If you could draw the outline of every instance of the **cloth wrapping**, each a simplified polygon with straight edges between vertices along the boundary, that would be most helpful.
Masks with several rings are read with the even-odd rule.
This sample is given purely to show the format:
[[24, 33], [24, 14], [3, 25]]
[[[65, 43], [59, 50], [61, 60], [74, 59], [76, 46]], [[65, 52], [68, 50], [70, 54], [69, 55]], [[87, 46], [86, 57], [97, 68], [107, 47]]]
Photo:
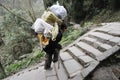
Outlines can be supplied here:
[[32, 27], [32, 30], [33, 28], [35, 32], [38, 33], [45, 35], [43, 36], [46, 37], [51, 38], [52, 36], [51, 31], [52, 33], [53, 26], [47, 23], [43, 20], [39, 18], [35, 21], [35, 22]]
[[41, 20], [42, 19], [46, 22], [54, 26], [55, 21], [56, 22], [60, 24], [62, 23], [62, 20], [57, 17], [54, 13], [48, 10], [46, 11], [43, 12], [45, 13], [41, 16]]
[[58, 17], [63, 20], [64, 20], [67, 15], [67, 12], [65, 8], [63, 7], [65, 6], [60, 6], [58, 2], [57, 4], [54, 5], [49, 8], [51, 12], [52, 12]]
[[62, 20], [61, 20], [54, 14], [50, 11], [45, 11], [41, 18], [38, 18], [32, 26], [32, 30], [33, 28], [35, 32], [38, 33], [38, 37], [40, 42], [41, 50], [43, 47], [44, 46], [45, 46], [49, 44], [49, 39], [53, 39], [51, 40], [55, 41], [59, 31], [58, 23], [61, 24], [62, 22]]

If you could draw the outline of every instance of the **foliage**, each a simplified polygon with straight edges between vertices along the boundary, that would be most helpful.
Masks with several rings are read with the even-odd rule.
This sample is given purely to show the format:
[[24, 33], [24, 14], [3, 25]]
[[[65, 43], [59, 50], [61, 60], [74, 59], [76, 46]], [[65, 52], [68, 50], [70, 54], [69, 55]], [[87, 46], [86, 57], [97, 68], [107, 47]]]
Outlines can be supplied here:
[[[67, 10], [68, 14], [68, 17], [70, 21], [75, 21], [76, 23], [80, 23], [81, 21], [85, 21], [83, 22], [90, 20], [88, 19], [92, 19], [94, 16], [99, 15], [99, 13], [105, 9], [107, 10], [105, 11], [109, 11], [109, 10], [113, 12], [115, 11], [119, 11], [120, 10], [120, 6], [119, 3], [120, 5], [120, 0], [74, 0], [76, 1], [70, 0], [61, 0], [59, 1], [61, 5], [64, 5]], [[52, 3], [54, 3], [56, 2], [56, 0], [50, 1], [52, 0], [44, 0], [46, 8], [47, 7], [52, 5]], [[48, 4], [51, 3], [50, 5]]]
[[[27, 53], [31, 53], [32, 51], [32, 46], [36, 43], [32, 41], [32, 36], [30, 28], [30, 24], [22, 20], [18, 17], [13, 14], [9, 13], [6, 12], [4, 16], [3, 15], [3, 20], [1, 20], [0, 29], [0, 37], [2, 40], [2, 41], [4, 44], [0, 46], [0, 54], [1, 58], [0, 56], [1, 64], [2, 62], [3, 66], [7, 66], [11, 64], [13, 64], [14, 60], [15, 59], [19, 59], [19, 55], [20, 56]], [[20, 11], [13, 9], [12, 12], [14, 12], [16, 14], [21, 16], [23, 14], [22, 11]], [[22, 63], [21, 61], [18, 65], [18, 67], [14, 67], [17, 65], [11, 66], [16, 68], [14, 70], [16, 70], [22, 67], [19, 67], [24, 64], [24, 60]], [[13, 70], [9, 70], [12, 71], [13, 71]]]
[[[8, 42], [9, 44], [9, 39], [10, 41], [16, 38], [16, 36], [21, 35], [19, 34], [26, 35], [26, 32], [30, 31], [30, 26], [29, 28], [30, 24], [26, 23], [26, 22], [21, 20], [21, 19], [14, 15], [10, 13], [6, 13], [3, 18], [4, 19], [0, 28], [2, 36], [3, 35], [5, 35], [7, 41], [8, 38], [7, 44]], [[22, 15], [22, 11], [13, 10], [14, 14], [15, 12], [16, 14], [21, 16]]]
[[[40, 62], [40, 58], [44, 56], [44, 54], [40, 52], [35, 52], [36, 56], [32, 56], [33, 53], [32, 51], [34, 46], [36, 45], [36, 42], [38, 42], [36, 38], [34, 38], [34, 35], [31, 30], [31, 24], [27, 21], [31, 21], [31, 19], [30, 18], [34, 16], [34, 18], [36, 17], [40, 17], [44, 9], [44, 6], [42, 6], [43, 1], [34, 0], [27, 0], [23, 1], [19, 0], [15, 1], [17, 0], [9, 1], [11, 0], [7, 0], [5, 1], [0, 1], [1, 8], [0, 13], [0, 47], [0, 60], [2, 64], [5, 69], [5, 73], [6, 71], [8, 76], [9, 75], [29, 66], [30, 65], [37, 63], [35, 62]], [[25, 55], [31, 55], [31, 56], [27, 56], [27, 58], [20, 58]], [[26, 5], [26, 2], [29, 1], [30, 4], [28, 5]], [[38, 51], [37, 48], [36, 50]]]
[[112, 12], [111, 10], [107, 10], [106, 9], [102, 10], [99, 14], [95, 16], [91, 19], [90, 20], [95, 23], [108, 22], [116, 22], [120, 21], [120, 11]]
[[7, 68], [5, 68], [8, 75], [10, 75], [19, 71], [22, 69], [24, 69], [30, 66], [30, 65], [34, 65], [33, 64], [41, 62], [41, 57], [42, 59], [45, 55], [45, 53], [40, 51], [38, 47], [37, 48], [35, 47], [33, 51], [33, 53], [31, 53], [31, 55], [26, 58], [23, 59], [19, 61], [15, 61], [17, 62], [11, 64], [7, 66], [5, 67]]
[[60, 43], [64, 46], [65, 46], [71, 43], [80, 36], [81, 32], [81, 30], [79, 28], [78, 30], [74, 29], [71, 27], [69, 27], [65, 33], [62, 35], [64, 35]]
[[26, 67], [26, 64], [27, 60], [22, 60], [24, 61], [21, 61], [14, 63], [11, 64], [6, 67], [6, 71], [8, 75], [9, 75], [16, 72], [16, 71], [20, 71], [18, 70], [22, 69]]
[[[15, 59], [15, 57], [18, 58], [15, 56], [19, 56], [18, 57], [23, 54], [28, 53], [32, 51], [32, 45], [34, 45], [30, 42], [32, 42], [31, 39], [32, 38], [31, 35], [30, 28], [30, 24], [29, 24], [26, 22], [22, 20], [13, 14], [9, 13], [6, 13], [4, 16], [1, 27], [0, 28], [1, 34], [4, 35], [3, 38], [2, 38], [5, 44], [4, 49], [3, 48], [4, 52], [6, 52], [8, 54], [12, 54]], [[15, 12], [16, 14], [21, 16], [22, 15], [22, 11], [13, 10], [14, 14]]]

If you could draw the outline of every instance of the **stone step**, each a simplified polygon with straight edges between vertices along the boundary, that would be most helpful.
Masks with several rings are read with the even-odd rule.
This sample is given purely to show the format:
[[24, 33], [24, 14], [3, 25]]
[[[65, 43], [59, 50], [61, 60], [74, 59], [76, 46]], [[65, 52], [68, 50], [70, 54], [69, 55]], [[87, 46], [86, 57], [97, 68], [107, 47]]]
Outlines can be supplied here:
[[[79, 73], [75, 76], [68, 79], [69, 80], [84, 80], [85, 77], [91, 72], [92, 72], [99, 63], [100, 62], [95, 60], [93, 61], [88, 60], [89, 64], [89, 66], [87, 67], [83, 67], [81, 70], [80, 75]], [[84, 58], [82, 59], [85, 59], [85, 55]], [[87, 57], [86, 56], [86, 58], [87, 58]], [[90, 62], [89, 63], [89, 61], [90, 61]]]
[[100, 42], [96, 39], [92, 38], [88, 36], [82, 39], [81, 40], [81, 41], [86, 43], [92, 46], [97, 49], [97, 48], [104, 43]]
[[98, 40], [90, 37], [85, 37], [80, 40], [91, 45]]
[[96, 30], [96, 31], [101, 32], [107, 33], [114, 36], [120, 36], [120, 25], [118, 26], [117, 24], [117, 27], [113, 26], [110, 26], [106, 28], [103, 28], [103, 27]]
[[[89, 62], [89, 66], [83, 68], [81, 72], [82, 77], [84, 78], [94, 70], [99, 63], [99, 61], [94, 60]], [[84, 57], [84, 59], [85, 59], [85, 58]], [[88, 59], [88, 61], [89, 61], [89, 60]]]
[[112, 30], [107, 33], [111, 34], [115, 36], [119, 36], [120, 38], [120, 31], [118, 30]]
[[84, 80], [84, 79], [81, 74], [79, 74], [74, 77], [67, 80]]
[[90, 64], [90, 62], [94, 61], [94, 59], [87, 55], [83, 55], [85, 56], [79, 56], [78, 58], [80, 62], [84, 65], [84, 68], [89, 66]]
[[[80, 74], [75, 77], [69, 80], [78, 80], [79, 77], [81, 80], [84, 80], [82, 78], [86, 77], [86, 76], [100, 63], [91, 57], [87, 55], [86, 54], [86, 53], [81, 50], [81, 49], [74, 45], [74, 46], [69, 47], [68, 50], [69, 52], [70, 50], [71, 54], [76, 61], [81, 65], [83, 66], [82, 70], [81, 70]], [[79, 54], [79, 52], [80, 52], [80, 53]]]
[[22, 74], [17, 73], [7, 79], [3, 79], [6, 80], [46, 80], [45, 72], [43, 67], [39, 67], [35, 69], [30, 70], [32, 69], [23, 71], [21, 72], [23, 73], [19, 72]]
[[56, 77], [58, 76], [51, 76], [47, 77], [47, 80], [60, 80]]
[[112, 46], [107, 44], [104, 44], [100, 42], [93, 38], [87, 37], [84, 38], [80, 40], [82, 41], [89, 44], [90, 45], [91, 45], [95, 48], [101, 50], [99, 51], [104, 52], [109, 49], [113, 47]]
[[117, 44], [120, 42], [120, 37], [113, 37], [115, 38], [108, 40], [111, 42], [113, 42]]
[[110, 29], [104, 28], [100, 28], [95, 31], [97, 32], [103, 32], [107, 33], [112, 30]]
[[83, 68], [83, 66], [75, 60], [73, 59], [65, 61], [64, 60], [63, 64], [68, 74], [68, 77], [71, 78], [77, 75], [77, 74], [81, 74], [80, 73]]
[[72, 46], [68, 48], [68, 52], [69, 50], [73, 55], [77, 57], [81, 56], [86, 55], [81, 49], [75, 46]]
[[81, 64], [83, 65], [81, 66], [87, 67], [89, 64], [89, 62], [94, 60], [94, 59], [87, 55], [78, 48], [75, 46], [71, 46], [73, 47], [68, 48], [68, 52], [69, 50], [71, 54], [75, 60], [76, 60]]
[[98, 38], [105, 40], [107, 40], [107, 41], [113, 38], [114, 38], [114, 37], [108, 34], [103, 33], [99, 32], [92, 32], [88, 34], [91, 35], [92, 35]]
[[49, 79], [49, 76], [51, 79], [51, 76], [56, 76], [56, 71], [53, 64], [51, 66], [54, 68], [51, 70], [45, 70], [45, 74], [48, 79]]
[[99, 29], [94, 32], [100, 32], [114, 36], [119, 37], [120, 37], [120, 31], [118, 30], [111, 30], [107, 29], [109, 30], [101, 29]]
[[75, 44], [87, 53], [87, 55], [88, 55], [95, 59], [100, 60], [99, 56], [103, 54], [98, 50], [91, 46], [83, 42], [78, 42], [80, 43]]
[[102, 52], [104, 52], [112, 48], [113, 47], [107, 44], [103, 44], [99, 46], [98, 46], [97, 50], [98, 49]]
[[120, 49], [120, 47], [116, 45], [117, 46], [115, 46], [108, 50], [104, 52], [103, 53], [101, 56], [99, 56], [101, 60], [103, 60], [107, 58], [108, 57], [113, 54]]
[[90, 32], [92, 33], [88, 34], [89, 37], [97, 39], [97, 41], [104, 43], [109, 45], [114, 46], [116, 45], [115, 41], [111, 41], [116, 37], [111, 36], [111, 35], [99, 32]]
[[71, 55], [66, 51], [62, 52], [61, 51], [60, 56], [61, 60], [64, 61], [68, 60], [73, 59]]
[[120, 23], [115, 23], [113, 26], [113, 24], [106, 28], [113, 30], [119, 30], [120, 32]]
[[[62, 62], [56, 62], [54, 65], [54, 66], [56, 73], [56, 74], [58, 78], [58, 80], [68, 80], [68, 74], [65, 69]], [[58, 66], [59, 66], [59, 67], [58, 68]]]

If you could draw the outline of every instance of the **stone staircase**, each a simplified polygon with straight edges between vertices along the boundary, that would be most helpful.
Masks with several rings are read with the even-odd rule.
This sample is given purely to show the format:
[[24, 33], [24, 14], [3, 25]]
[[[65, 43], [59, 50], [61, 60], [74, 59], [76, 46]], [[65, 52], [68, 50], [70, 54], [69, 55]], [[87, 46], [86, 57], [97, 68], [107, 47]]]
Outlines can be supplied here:
[[114, 23], [110, 24], [104, 24], [104, 26], [100, 28], [95, 29], [89, 32], [75, 41], [75, 42], [71, 44], [67, 47], [61, 51], [60, 56], [60, 67], [58, 70], [58, 63], [55, 64], [55, 70], [56, 68], [57, 75], [59, 79], [57, 80], [82, 80], [91, 72], [95, 69], [95, 68], [100, 62], [101, 61], [105, 59], [120, 49], [120, 23]]
[[[39, 72], [39, 76], [41, 77], [37, 77], [36, 75], [34, 75], [35, 79], [31, 76], [33, 78], [26, 79], [25, 76], [21, 79], [19, 77], [27, 74], [24, 72], [26, 74], [22, 74], [16, 78], [15, 75], [13, 78], [13, 76], [4, 80], [82, 80], [89, 74], [93, 71], [100, 62], [108, 57], [113, 54], [120, 49], [120, 23], [114, 22], [116, 23], [108, 23], [102, 24], [103, 26], [99, 28], [97, 28], [87, 33], [81, 37], [79, 38], [71, 44], [62, 50], [61, 49], [60, 55], [60, 59], [57, 63], [53, 64], [53, 70], [51, 71], [45, 71], [43, 68], [43, 66], [38, 66], [38, 69], [35, 70]], [[31, 72], [28, 72], [32, 74], [33, 74], [32, 70]], [[29, 74], [28, 77], [30, 77]], [[45, 78], [40, 78], [43, 77]], [[41, 71], [41, 75], [40, 73]]]

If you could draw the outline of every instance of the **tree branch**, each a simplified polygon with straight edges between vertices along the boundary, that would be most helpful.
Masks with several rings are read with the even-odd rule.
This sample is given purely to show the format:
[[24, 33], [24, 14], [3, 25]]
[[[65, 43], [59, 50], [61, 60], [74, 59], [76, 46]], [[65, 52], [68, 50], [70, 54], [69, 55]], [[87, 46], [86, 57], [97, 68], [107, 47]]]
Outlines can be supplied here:
[[25, 21], [31, 24], [33, 24], [33, 22], [31, 22], [21, 17], [9, 10], [6, 6], [1, 3], [0, 4], [1, 8], [2, 7], [12, 14]]
[[[31, 10], [33, 14], [33, 21], [37, 20], [36, 19], [35, 13], [32, 5], [31, 0], [29, 0], [29, 5], [30, 3]], [[32, 14], [31, 13], [31, 15], [32, 15]]]

